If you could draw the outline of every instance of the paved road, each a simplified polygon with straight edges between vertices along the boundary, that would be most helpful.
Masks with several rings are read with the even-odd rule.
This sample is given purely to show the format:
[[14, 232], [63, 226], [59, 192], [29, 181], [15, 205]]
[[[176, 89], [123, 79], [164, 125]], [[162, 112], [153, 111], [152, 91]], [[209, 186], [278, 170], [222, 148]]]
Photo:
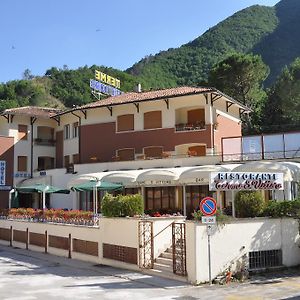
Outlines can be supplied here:
[[206, 285], [197, 287], [186, 285], [180, 282], [123, 270], [99, 265], [97, 266], [83, 262], [4, 246], [0, 246], [0, 300], [20, 300], [77, 299], [116, 299], [120, 300], [130, 299], [139, 300], [143, 299], [182, 300], [190, 300], [203, 299], [216, 300], [220, 299], [233, 300], [280, 299], [288, 299], [293, 300], [300, 299], [300, 270], [284, 272], [279, 276], [258, 277], [245, 284], [232, 284], [225, 286], [214, 285], [210, 287]]

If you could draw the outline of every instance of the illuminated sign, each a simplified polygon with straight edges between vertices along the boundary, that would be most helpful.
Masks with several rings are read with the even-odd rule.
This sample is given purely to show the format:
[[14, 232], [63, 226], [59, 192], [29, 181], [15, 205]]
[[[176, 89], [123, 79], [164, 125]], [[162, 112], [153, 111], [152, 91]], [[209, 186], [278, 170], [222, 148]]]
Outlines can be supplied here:
[[123, 93], [119, 90], [111, 86], [109, 86], [107, 85], [92, 79], [90, 81], [90, 86], [92, 89], [97, 91], [103, 94], [107, 94], [112, 96], [116, 96], [121, 94]]
[[212, 172], [210, 178], [210, 185], [209, 187], [211, 191], [215, 191], [242, 190], [284, 190], [283, 177], [283, 173], [264, 173], [242, 172]]
[[91, 79], [90, 82], [90, 88], [92, 89], [92, 93], [96, 96], [96, 95], [100, 98], [100, 94], [105, 94], [113, 96], [117, 96], [123, 93], [119, 90], [120, 86], [120, 80], [97, 70], [95, 70], [95, 79]]
[[110, 76], [97, 70], [95, 70], [95, 79], [105, 83], [109, 85], [114, 86], [116, 88], [120, 88], [120, 80]]
[[6, 168], [6, 161], [0, 161], [0, 186], [5, 186], [5, 182]]

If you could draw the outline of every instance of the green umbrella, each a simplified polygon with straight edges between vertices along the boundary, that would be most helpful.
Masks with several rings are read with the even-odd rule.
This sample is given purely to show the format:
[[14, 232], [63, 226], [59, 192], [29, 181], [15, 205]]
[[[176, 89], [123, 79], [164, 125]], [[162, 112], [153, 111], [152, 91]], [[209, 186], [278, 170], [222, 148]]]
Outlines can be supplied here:
[[67, 189], [63, 189], [49, 185], [43, 184], [35, 184], [30, 186], [16, 187], [16, 191], [20, 193], [33, 193], [37, 192], [38, 193], [42, 193], [43, 211], [46, 207], [46, 203], [45, 205], [46, 199], [46, 192], [47, 194], [52, 193], [56, 193], [69, 194], [70, 192], [71, 191]]
[[63, 189], [49, 185], [41, 184], [33, 184], [35, 185], [27, 186], [16, 187], [16, 190], [20, 193], [33, 193], [35, 192], [42, 193], [44, 192], [48, 194], [51, 193], [56, 193], [69, 194], [70, 192], [71, 191], [67, 189]]
[[89, 181], [84, 183], [73, 186], [71, 188], [72, 191], [76, 191], [80, 192], [87, 191], [93, 191], [93, 210], [95, 215], [97, 214], [98, 208], [97, 209], [98, 198], [97, 191], [102, 190], [110, 191], [119, 190], [123, 188], [123, 184], [117, 184], [93, 179]]
[[123, 188], [123, 186], [124, 185], [120, 184], [111, 183], [103, 181], [90, 180], [90, 181], [73, 186], [71, 188], [72, 191], [93, 191], [94, 189], [101, 190], [106, 190], [110, 191], [115, 190], [119, 190]]

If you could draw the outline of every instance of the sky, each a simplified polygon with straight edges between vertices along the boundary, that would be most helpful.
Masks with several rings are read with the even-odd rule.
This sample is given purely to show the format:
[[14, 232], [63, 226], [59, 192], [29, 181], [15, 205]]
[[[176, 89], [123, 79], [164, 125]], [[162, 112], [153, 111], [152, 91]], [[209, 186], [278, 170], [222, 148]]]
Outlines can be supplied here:
[[270, 6], [274, 5], [280, 0], [144, 0], [116, 0], [112, 1], [94, 0], [0, 0], [0, 40], [0, 82], [21, 79], [25, 69], [29, 69], [33, 75], [41, 76], [45, 74], [46, 70], [52, 67], [62, 68], [66, 64], [70, 70], [83, 66], [102, 65], [124, 70], [130, 67], [148, 54], [155, 54], [162, 50], [178, 47], [194, 39], [221, 21], [240, 10], [255, 4]]

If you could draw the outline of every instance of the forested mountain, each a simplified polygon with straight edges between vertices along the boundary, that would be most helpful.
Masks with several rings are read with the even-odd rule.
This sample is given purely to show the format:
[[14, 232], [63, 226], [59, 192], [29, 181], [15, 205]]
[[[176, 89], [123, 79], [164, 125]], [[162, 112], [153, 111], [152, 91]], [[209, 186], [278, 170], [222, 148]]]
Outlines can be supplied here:
[[234, 52], [258, 54], [262, 56], [263, 60], [270, 68], [270, 74], [266, 82], [268, 85], [274, 82], [276, 78], [280, 73], [283, 67], [292, 63], [296, 57], [300, 56], [300, 0], [283, 0], [273, 7], [255, 5], [238, 12], [207, 31], [202, 35], [194, 40], [176, 49], [169, 49], [153, 56], [151, 55], [146, 57], [127, 70], [130, 74], [139, 75], [144, 78], [153, 85], [158, 80], [157, 86], [161, 87], [165, 87], [185, 84], [190, 85], [196, 85], [206, 80], [210, 69], [213, 65]]
[[82, 105], [96, 100], [91, 93], [89, 85], [89, 81], [95, 77], [95, 70], [101, 71], [121, 80], [121, 89], [125, 92], [133, 90], [138, 82], [142, 83], [146, 88], [148, 83], [141, 79], [122, 71], [102, 66], [94, 65], [90, 67], [85, 66], [74, 70], [69, 70], [65, 65], [63, 69], [58, 69], [54, 67], [46, 71], [45, 76], [41, 77], [32, 76], [29, 70], [25, 70], [22, 80], [11, 81], [5, 84], [0, 84], [0, 111], [6, 108], [31, 105], [38, 106], [45, 106], [59, 108], [72, 107], [78, 105]]
[[33, 77], [28, 70], [24, 74], [24, 80], [12, 81], [5, 84], [0, 84], [0, 110], [9, 107], [29, 105], [34, 105], [60, 107], [70, 107], [87, 103], [95, 100], [90, 92], [89, 80], [94, 77], [94, 70], [98, 69], [121, 80], [121, 90], [126, 91], [132, 91], [138, 82], [142, 84], [143, 90], [164, 88], [182, 85], [200, 85], [207, 84], [208, 75], [213, 66], [234, 53], [252, 53], [261, 55], [264, 62], [270, 69], [270, 74], [265, 82], [265, 86], [271, 86], [286, 65], [290, 65], [300, 54], [300, 0], [283, 0], [273, 7], [269, 7], [256, 5], [242, 10], [211, 28], [194, 40], [178, 48], [161, 52], [155, 55], [149, 55], [124, 72], [119, 70], [101, 66], [85, 66], [75, 70], [69, 70], [66, 66], [62, 69], [52, 68], [46, 71], [44, 77]]

